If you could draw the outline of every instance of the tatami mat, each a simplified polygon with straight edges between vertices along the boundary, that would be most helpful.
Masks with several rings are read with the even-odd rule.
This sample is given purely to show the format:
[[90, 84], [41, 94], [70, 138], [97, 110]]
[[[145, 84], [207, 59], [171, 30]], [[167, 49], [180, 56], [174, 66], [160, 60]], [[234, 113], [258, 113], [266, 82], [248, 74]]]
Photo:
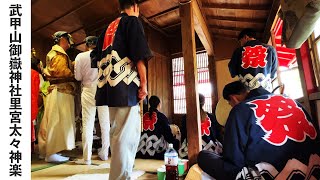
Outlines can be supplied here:
[[[80, 165], [76, 164], [72, 161], [67, 162], [62, 164], [53, 164], [47, 163], [43, 160], [39, 160], [38, 158], [33, 157], [32, 161], [32, 165], [31, 167], [33, 171], [31, 175], [32, 180], [58, 180], [73, 176], [73, 175], [82, 174], [93, 178], [89, 178], [95, 180], [100, 179], [94, 177], [102, 177], [105, 173], [106, 177], [109, 172], [109, 168], [108, 167], [110, 163], [110, 159], [106, 161], [100, 161], [97, 155], [93, 155], [92, 160], [92, 165]], [[156, 170], [163, 165], [163, 160], [152, 160], [136, 159], [135, 166], [134, 170], [139, 170], [147, 172], [137, 179], [144, 179], [146, 180], [157, 179]]]

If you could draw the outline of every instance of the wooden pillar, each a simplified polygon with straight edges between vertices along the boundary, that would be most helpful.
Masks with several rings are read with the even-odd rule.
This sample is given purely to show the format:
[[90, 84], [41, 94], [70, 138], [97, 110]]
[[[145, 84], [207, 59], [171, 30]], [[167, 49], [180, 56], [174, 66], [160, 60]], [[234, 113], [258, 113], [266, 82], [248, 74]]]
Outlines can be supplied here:
[[215, 113], [215, 109], [218, 102], [218, 98], [217, 85], [217, 80], [216, 69], [216, 65], [215, 61], [214, 56], [212, 56], [208, 55], [208, 62], [209, 74], [211, 86], [212, 91], [211, 95], [212, 99], [212, 111], [213, 115]]
[[194, 23], [192, 5], [191, 3], [180, 6], [181, 27], [182, 35], [182, 49], [184, 60], [184, 72], [186, 92], [186, 107], [187, 113], [186, 117], [188, 145], [188, 156], [190, 165], [194, 165], [197, 161], [197, 156], [199, 152], [202, 148], [202, 144], [200, 132], [200, 111], [198, 95], [197, 84], [197, 68], [196, 53], [195, 38]]
[[296, 54], [298, 67], [300, 78], [302, 88], [303, 92], [303, 102], [304, 100], [303, 104], [305, 108], [308, 112], [310, 114], [311, 114], [310, 105], [309, 96], [307, 90], [305, 77], [303, 69], [302, 59], [301, 56], [300, 49], [296, 49]]

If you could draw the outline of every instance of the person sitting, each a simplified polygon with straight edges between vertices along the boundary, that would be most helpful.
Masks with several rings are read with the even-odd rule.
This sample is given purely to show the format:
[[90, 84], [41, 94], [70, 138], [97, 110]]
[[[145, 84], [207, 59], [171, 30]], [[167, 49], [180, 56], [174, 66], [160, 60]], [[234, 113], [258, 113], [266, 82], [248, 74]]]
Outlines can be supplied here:
[[273, 94], [261, 87], [249, 91], [239, 80], [225, 85], [223, 92], [223, 96], [229, 103], [233, 107], [229, 115], [225, 128], [223, 157], [219, 157], [208, 151], [201, 151], [198, 156], [198, 165], [205, 172], [218, 180], [239, 179], [273, 179], [277, 176], [277, 179], [299, 179], [314, 176], [314, 179], [319, 179], [320, 175], [314, 171], [319, 170], [320, 160], [319, 153], [320, 149], [318, 132], [315, 127], [311, 118], [301, 105], [290, 98], [280, 95]]
[[160, 112], [161, 106], [161, 102], [158, 96], [151, 96], [149, 100], [150, 107], [148, 112], [143, 115], [143, 132], [142, 132], [136, 156], [137, 158], [150, 159], [159, 159], [163, 160], [165, 152], [169, 143], [173, 144], [176, 151], [179, 147], [179, 140], [175, 139], [171, 131], [168, 118], [162, 113]]
[[[222, 127], [217, 121], [214, 115], [211, 114], [205, 111], [204, 111], [203, 107], [205, 103], [205, 99], [204, 95], [200, 94], [199, 95], [200, 110], [201, 124], [202, 148], [205, 150], [208, 150], [216, 153], [217, 154], [221, 154], [222, 152], [222, 148], [223, 148], [221, 143], [222, 139], [221, 133]], [[181, 142], [182, 142], [181, 146], [179, 150], [179, 156], [182, 158], [187, 158], [188, 153], [187, 140], [186, 116], [187, 115], [184, 115], [182, 119], [181, 138]]]

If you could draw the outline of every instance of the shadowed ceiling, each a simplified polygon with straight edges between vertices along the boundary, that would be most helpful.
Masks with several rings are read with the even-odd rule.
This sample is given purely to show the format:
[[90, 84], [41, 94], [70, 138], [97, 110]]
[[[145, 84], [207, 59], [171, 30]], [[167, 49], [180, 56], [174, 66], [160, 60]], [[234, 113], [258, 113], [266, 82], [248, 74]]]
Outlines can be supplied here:
[[[108, 24], [119, 15], [119, 10], [118, 0], [36, 0], [32, 0], [32, 36], [37, 36], [42, 38], [49, 39], [54, 32], [61, 30], [71, 33], [75, 42], [77, 49], [82, 50], [84, 49], [83, 39], [88, 35], [99, 35]], [[279, 1], [261, 0], [197, 0], [210, 32], [213, 38], [218, 37], [235, 39], [241, 30], [248, 27], [256, 29], [261, 40], [269, 33], [264, 30], [270, 28], [277, 9], [279, 6]], [[161, 33], [168, 38], [173, 38], [177, 36], [181, 36], [181, 26], [179, 14], [179, 0], [145, 0], [140, 5], [140, 17], [142, 21], [156, 31]]]

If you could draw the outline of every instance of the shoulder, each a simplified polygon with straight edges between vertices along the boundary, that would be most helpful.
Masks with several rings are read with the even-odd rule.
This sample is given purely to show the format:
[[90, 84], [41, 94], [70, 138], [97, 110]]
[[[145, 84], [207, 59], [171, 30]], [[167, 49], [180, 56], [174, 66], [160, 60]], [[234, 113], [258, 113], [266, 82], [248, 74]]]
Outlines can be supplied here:
[[80, 53], [76, 56], [76, 61], [78, 61], [83, 58], [87, 56], [88, 58], [90, 56], [90, 52], [88, 51]]
[[50, 50], [47, 54], [47, 58], [52, 59], [53, 57], [57, 55], [57, 51], [53, 50]]
[[143, 31], [143, 27], [141, 22], [137, 17], [133, 16], [124, 16], [126, 17], [122, 17], [121, 22], [121, 24], [127, 26], [127, 28], [134, 29], [142, 29]]
[[157, 114], [159, 118], [167, 119], [166, 115], [159, 111], [158, 110]]
[[[250, 107], [248, 103], [248, 101], [243, 101], [245, 102], [242, 102], [232, 108], [229, 115], [228, 120], [229, 122], [229, 118], [234, 119], [244, 119], [247, 117], [245, 116], [250, 116], [251, 111], [252, 112]], [[240, 117], [242, 118], [239, 118]]]
[[135, 16], [125, 16], [121, 18], [121, 21], [129, 23], [140, 23], [140, 20]]
[[206, 112], [208, 116], [211, 121], [214, 121], [216, 118], [213, 114]]

